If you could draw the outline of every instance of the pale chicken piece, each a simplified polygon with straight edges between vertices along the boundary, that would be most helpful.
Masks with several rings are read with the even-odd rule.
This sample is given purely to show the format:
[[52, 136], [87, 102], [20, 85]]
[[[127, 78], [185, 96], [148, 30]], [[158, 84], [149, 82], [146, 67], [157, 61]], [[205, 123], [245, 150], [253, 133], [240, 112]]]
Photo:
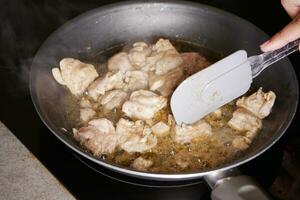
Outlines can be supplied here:
[[143, 89], [148, 89], [148, 73], [144, 71], [140, 71], [137, 70], [133, 71], [129, 71], [125, 73], [124, 78], [124, 82], [125, 84], [123, 88], [126, 91], [133, 91]]
[[244, 136], [239, 136], [235, 137], [232, 141], [232, 146], [237, 149], [239, 150], [243, 150], [247, 149], [250, 145], [252, 141], [248, 138]]
[[264, 93], [262, 90], [262, 88], [259, 88], [259, 90], [251, 95], [247, 97], [243, 97], [237, 100], [236, 105], [239, 107], [245, 108], [247, 110], [252, 113], [256, 116], [262, 119], [269, 115], [274, 104], [276, 97], [275, 93], [271, 91]]
[[142, 67], [141, 70], [147, 72], [151, 72], [149, 71], [154, 72], [155, 70], [155, 65], [158, 60], [162, 58], [164, 54], [163, 52], [159, 53], [154, 52], [146, 58], [145, 63]]
[[96, 114], [96, 113], [93, 109], [89, 108], [81, 108], [80, 111], [80, 120], [84, 122], [86, 122], [93, 118]]
[[80, 107], [83, 108], [92, 108], [93, 107], [92, 104], [87, 98], [83, 97], [82, 97], [80, 101]]
[[174, 46], [173, 46], [169, 40], [165, 39], [162, 39], [162, 38], [158, 40], [152, 48], [153, 51], [159, 52], [171, 50], [176, 50]]
[[151, 50], [146, 43], [142, 42], [137, 42], [133, 44], [133, 48], [131, 49], [130, 50], [128, 55], [129, 59], [135, 68], [139, 69], [140, 68], [144, 65], [145, 65], [147, 56], [149, 56], [151, 54]]
[[160, 59], [156, 62], [155, 67], [155, 74], [160, 75], [165, 74], [171, 70], [176, 68], [180, 66], [182, 62], [182, 59], [178, 53], [173, 53], [175, 54], [166, 54]]
[[150, 90], [159, 92], [161, 95], [167, 97], [171, 95], [174, 90], [182, 81], [184, 76], [182, 68], [177, 67], [177, 68], [174, 69], [162, 75], [158, 75], [153, 73], [150, 75], [149, 82], [149, 86]]
[[129, 71], [134, 69], [135, 68], [131, 65], [128, 54], [125, 52], [120, 52], [111, 57], [108, 61], [108, 70], [114, 72], [120, 71], [123, 72]]
[[115, 126], [114, 128], [113, 123], [109, 120], [105, 118], [98, 118], [100, 119], [95, 119], [88, 122], [88, 124], [93, 126], [97, 128], [100, 131], [105, 134], [115, 134]]
[[116, 133], [118, 134], [119, 142], [120, 144], [124, 143], [131, 134], [138, 134], [142, 133], [144, 128], [144, 124], [143, 121], [139, 120], [135, 121], [135, 122], [127, 120], [123, 118], [122, 118], [117, 122], [116, 127]]
[[138, 119], [145, 120], [153, 118], [156, 112], [157, 112], [163, 108], [167, 105], [167, 100], [164, 96], [160, 96], [150, 91], [144, 90], [139, 90], [132, 93], [129, 100], [124, 103], [122, 107], [122, 111], [129, 117]]
[[154, 147], [157, 143], [157, 138], [152, 134], [146, 134], [142, 136], [136, 135], [130, 135], [127, 139], [122, 145], [121, 143], [121, 148], [128, 152], [129, 153], [137, 152], [141, 153], [147, 151], [148, 151]]
[[158, 137], [163, 137], [169, 134], [170, 130], [170, 127], [166, 124], [163, 122], [159, 122], [157, 123], [151, 127], [151, 129], [155, 136], [156, 135]]
[[115, 150], [117, 146], [118, 139], [116, 134], [115, 133], [115, 129], [112, 123], [108, 120], [104, 118], [100, 118], [100, 119], [93, 120], [88, 123], [88, 126], [80, 128], [79, 130], [73, 129], [74, 136], [76, 140], [80, 142], [80, 144], [93, 153], [93, 155], [98, 156], [102, 154], [112, 153]]
[[103, 105], [105, 109], [110, 110], [111, 110], [122, 105], [125, 100], [126, 100], [127, 96], [127, 92], [120, 90], [112, 90], [107, 92], [106, 92], [104, 96], [101, 99], [101, 105]]
[[257, 117], [253, 115], [253, 114], [242, 108], [240, 108], [233, 112], [233, 117], [229, 120], [228, 125], [233, 129], [244, 132], [246, 131], [257, 132], [262, 126], [262, 120]]
[[156, 73], [154, 74], [160, 75], [164, 74], [173, 69], [180, 66], [182, 62], [182, 59], [180, 55], [175, 48], [170, 42], [169, 40], [160, 39], [152, 48], [153, 52], [146, 58], [145, 63], [142, 68], [143, 71], [148, 71], [146, 72], [152, 71]]
[[210, 135], [212, 134], [212, 130], [210, 125], [206, 122], [202, 120], [199, 120], [199, 121], [191, 125], [182, 124], [181, 126], [177, 125], [175, 127], [175, 131], [174, 140], [177, 142], [182, 144], [189, 143], [195, 138], [201, 136], [206, 135]]
[[138, 170], [143, 171], [147, 171], [147, 169], [153, 165], [153, 161], [148, 159], [144, 159], [143, 157], [139, 157], [135, 159], [132, 164], [132, 167]]
[[70, 58], [65, 58], [60, 61], [59, 66], [60, 64], [60, 69], [58, 68], [54, 68], [52, 69], [52, 73], [54, 77], [57, 82], [68, 87], [72, 94], [76, 95], [77, 96], [81, 95], [87, 88], [98, 76], [98, 74], [93, 65], [85, 63], [82, 62], [76, 59]]
[[148, 151], [153, 148], [157, 144], [157, 140], [156, 136], [152, 135], [151, 128], [147, 126], [140, 120], [138, 120], [134, 122], [121, 118], [118, 122], [116, 126], [116, 132], [118, 136], [118, 143], [121, 149], [122, 149], [130, 153], [135, 152], [143, 152]]
[[104, 95], [106, 91], [112, 90], [115, 89], [122, 89], [124, 86], [124, 81], [123, 83], [124, 75], [121, 71], [119, 71], [115, 73], [109, 72], [103, 77], [101, 77], [94, 81], [88, 88], [88, 94], [93, 100], [97, 101], [97, 100], [100, 95]]

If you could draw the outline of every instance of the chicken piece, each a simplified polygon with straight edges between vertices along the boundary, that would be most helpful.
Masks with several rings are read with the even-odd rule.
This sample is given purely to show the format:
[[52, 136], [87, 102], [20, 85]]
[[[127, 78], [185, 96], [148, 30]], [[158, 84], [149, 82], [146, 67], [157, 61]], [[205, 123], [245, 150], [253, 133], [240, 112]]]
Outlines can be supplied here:
[[143, 89], [148, 89], [148, 73], [143, 71], [139, 71], [135, 70], [137, 71], [129, 71], [125, 73], [124, 82], [125, 82], [124, 89], [126, 91], [133, 91]]
[[222, 111], [220, 107], [219, 109], [218, 109], [211, 113], [214, 118], [219, 119], [222, 117]]
[[179, 154], [175, 155], [175, 161], [177, 166], [178, 166], [182, 169], [186, 169], [189, 165], [191, 162], [192, 161], [188, 158], [190, 157], [186, 155], [181, 153], [182, 154]]
[[93, 118], [96, 114], [96, 113], [93, 109], [89, 108], [81, 108], [80, 111], [80, 119], [82, 122], [86, 122]]
[[246, 137], [244, 136], [238, 136], [234, 138], [232, 142], [232, 146], [237, 149], [239, 150], [243, 150], [247, 149], [250, 145], [252, 141]]
[[131, 62], [136, 69], [140, 69], [143, 65], [145, 65], [146, 60], [147, 56], [149, 56], [151, 54], [151, 50], [146, 43], [142, 42], [137, 42], [133, 44], [133, 48], [130, 50], [128, 55]]
[[152, 132], [157, 136], [159, 137], [163, 137], [169, 134], [170, 130], [170, 127], [166, 124], [163, 122], [159, 122], [157, 123], [151, 127]]
[[269, 115], [274, 104], [276, 97], [275, 93], [271, 91], [264, 93], [262, 90], [262, 88], [259, 88], [259, 90], [248, 97], [243, 97], [237, 100], [236, 105], [239, 107], [245, 108], [247, 110], [252, 113], [256, 116], [262, 119]]
[[171, 70], [176, 68], [180, 66], [182, 62], [182, 60], [179, 54], [177, 53], [173, 53], [175, 54], [166, 54], [156, 62], [155, 67], [155, 74], [160, 75], [165, 74]]
[[114, 72], [120, 71], [123, 72], [129, 71], [134, 69], [129, 60], [128, 54], [125, 52], [120, 52], [111, 57], [108, 61], [108, 70]]
[[88, 124], [93, 126], [95, 127], [104, 134], [115, 134], [115, 129], [112, 122], [109, 120], [105, 118], [98, 118], [100, 119], [95, 119], [88, 122]]
[[150, 90], [159, 92], [161, 95], [167, 97], [171, 95], [174, 90], [182, 81], [184, 76], [183, 71], [182, 69], [178, 67], [170, 71], [165, 74], [161, 75], [151, 74], [149, 80], [149, 86]]
[[98, 75], [98, 74], [93, 65], [84, 63], [76, 59], [70, 58], [65, 58], [60, 61], [60, 69], [58, 68], [54, 68], [52, 69], [52, 73], [54, 77], [57, 82], [68, 87], [72, 94], [76, 95], [77, 96], [81, 95], [86, 89], [95, 79]]
[[83, 97], [82, 97], [80, 101], [80, 107], [83, 108], [92, 108], [93, 107], [92, 104], [87, 98]]
[[149, 56], [146, 58], [145, 64], [142, 66], [141, 70], [147, 72], [151, 72], [149, 71], [154, 72], [155, 70], [155, 65], [157, 61], [163, 57], [164, 53], [163, 52], [161, 53], [157, 53], [155, 52], [153, 53]]
[[202, 120], [199, 120], [199, 121], [191, 125], [182, 124], [181, 126], [177, 125], [175, 127], [175, 133], [174, 137], [175, 141], [182, 144], [189, 143], [195, 138], [204, 135], [210, 135], [212, 134], [212, 130], [210, 125], [206, 122]]
[[109, 72], [103, 77], [101, 77], [96, 80], [89, 86], [88, 90], [88, 94], [93, 100], [97, 101], [97, 100], [100, 95], [104, 95], [106, 91], [112, 90], [115, 89], [122, 89], [124, 85], [123, 79], [124, 77], [123, 73], [120, 71], [119, 71], [115, 73]]
[[102, 154], [111, 153], [114, 151], [117, 146], [117, 142], [118, 140], [113, 123], [108, 120], [104, 118], [100, 118], [100, 119], [93, 120], [88, 123], [88, 126], [80, 128], [77, 132], [75, 129], [73, 129], [74, 137], [82, 145], [87, 149], [93, 153], [93, 155], [98, 156]]
[[162, 39], [162, 38], [158, 40], [152, 48], [152, 50], [158, 52], [158, 53], [160, 52], [164, 52], [170, 50], [176, 50], [174, 46], [173, 46], [169, 40], [165, 39]]
[[117, 107], [121, 106], [127, 97], [127, 93], [121, 90], [113, 90], [106, 92], [104, 96], [101, 99], [101, 105], [103, 105], [105, 109], [110, 110], [111, 110]]
[[152, 48], [156, 53], [161, 54], [160, 58], [155, 62], [155, 74], [160, 75], [164, 74], [173, 69], [180, 66], [182, 63], [182, 59], [180, 55], [175, 48], [170, 42], [169, 40], [161, 39], [160, 38]]
[[130, 153], [135, 152], [144, 152], [149, 150], [155, 146], [156, 146], [157, 142], [157, 138], [151, 133], [151, 128], [147, 126], [145, 126], [143, 122], [140, 120], [138, 120], [134, 122], [121, 118], [117, 124], [116, 132], [118, 136], [118, 143], [121, 148]]
[[181, 66], [186, 74], [188, 76], [189, 76], [205, 68], [211, 64], [211, 63], [197, 53], [193, 52], [186, 52], [188, 53], [184, 53], [180, 54], [183, 61], [181, 65]]
[[150, 91], [144, 90], [139, 90], [132, 93], [129, 100], [124, 103], [122, 107], [122, 111], [129, 117], [138, 119], [145, 120], [153, 118], [156, 112], [157, 112], [163, 108], [167, 105], [167, 100], [164, 96], [160, 96]]
[[182, 59], [180, 55], [174, 47], [170, 42], [169, 40], [160, 39], [157, 42], [152, 48], [153, 52], [146, 58], [145, 63], [142, 67], [142, 70], [147, 72], [152, 71], [156, 73], [154, 74], [160, 75], [164, 74], [173, 69], [180, 66], [182, 62]]
[[257, 132], [262, 127], [262, 123], [261, 119], [258, 118], [246, 110], [242, 108], [240, 108], [233, 112], [233, 117], [229, 120], [228, 124], [231, 128], [236, 130], [238, 131], [245, 132], [249, 131], [253, 132]]
[[121, 118], [117, 123], [116, 126], [116, 133], [117, 133], [119, 138], [119, 142], [120, 144], [124, 143], [131, 134], [133, 134], [137, 135], [143, 132], [144, 127], [144, 123], [140, 120], [138, 120], [134, 122]]
[[153, 161], [151, 160], [144, 159], [143, 157], [139, 157], [135, 159], [132, 164], [132, 167], [138, 170], [143, 171], [147, 171], [147, 169], [153, 165]]

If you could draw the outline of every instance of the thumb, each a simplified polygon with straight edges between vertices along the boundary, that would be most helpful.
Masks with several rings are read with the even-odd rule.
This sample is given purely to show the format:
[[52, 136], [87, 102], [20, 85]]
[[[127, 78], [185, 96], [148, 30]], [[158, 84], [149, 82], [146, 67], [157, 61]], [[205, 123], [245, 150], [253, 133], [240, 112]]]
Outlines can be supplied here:
[[272, 38], [261, 45], [260, 47], [263, 52], [272, 51], [278, 49], [282, 47], [288, 43], [300, 38], [300, 13], [298, 13], [294, 19], [279, 32], [272, 37]]

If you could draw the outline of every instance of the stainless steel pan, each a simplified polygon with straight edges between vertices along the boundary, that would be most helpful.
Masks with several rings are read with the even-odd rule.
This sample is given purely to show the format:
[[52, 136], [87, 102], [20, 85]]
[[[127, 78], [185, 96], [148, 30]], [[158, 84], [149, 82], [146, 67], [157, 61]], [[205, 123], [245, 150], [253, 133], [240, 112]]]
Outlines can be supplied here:
[[[204, 177], [214, 189], [212, 197], [216, 199], [220, 196], [226, 197], [224, 191], [231, 187], [233, 192], [229, 194], [229, 198], [233, 199], [232, 195], [237, 195], [236, 198], [246, 198], [248, 193], [257, 189], [254, 183], [250, 182], [247, 177], [238, 175], [234, 168], [258, 156], [273, 145], [284, 133], [292, 120], [296, 110], [298, 99], [298, 85], [296, 76], [293, 68], [289, 61], [285, 59], [265, 71], [259, 77], [255, 79], [252, 88], [256, 89], [261, 85], [267, 90], [273, 90], [278, 96], [272, 114], [264, 122], [263, 129], [246, 154], [239, 159], [213, 169], [204, 171], [194, 171], [189, 173], [167, 174], [156, 174], [137, 171], [98, 159], [82, 149], [74, 140], [71, 135], [62, 130], [62, 127], [70, 131], [73, 125], [67, 119], [66, 104], [70, 93], [58, 84], [52, 77], [51, 68], [58, 65], [60, 59], [66, 57], [73, 57], [88, 60], [96, 55], [100, 51], [116, 45], [141, 39], [146, 40], [161, 37], [186, 40], [200, 44], [222, 54], [227, 55], [239, 49], [245, 49], [250, 54], [259, 54], [259, 45], [268, 38], [266, 34], [252, 24], [236, 16], [218, 9], [204, 5], [188, 2], [171, 1], [159, 2], [150, 2], [130, 1], [111, 5], [99, 8], [86, 13], [70, 21], [56, 31], [46, 40], [37, 53], [33, 62], [30, 75], [30, 91], [35, 107], [41, 118], [50, 130], [63, 142], [69, 147], [83, 156], [101, 165], [117, 172], [145, 179], [160, 180], [186, 180]], [[254, 196], [250, 198], [259, 198]]]

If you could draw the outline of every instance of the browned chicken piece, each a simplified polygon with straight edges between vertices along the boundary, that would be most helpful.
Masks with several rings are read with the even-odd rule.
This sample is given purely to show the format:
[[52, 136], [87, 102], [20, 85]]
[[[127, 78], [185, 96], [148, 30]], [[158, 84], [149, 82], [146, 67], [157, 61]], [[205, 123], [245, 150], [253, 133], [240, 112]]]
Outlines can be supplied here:
[[133, 48], [131, 49], [130, 50], [128, 55], [130, 60], [132, 64], [136, 69], [140, 69], [141, 67], [145, 65], [147, 56], [149, 56], [151, 54], [151, 50], [146, 43], [142, 42], [137, 42], [133, 44]]
[[125, 52], [120, 52], [111, 57], [108, 61], [108, 70], [112, 72], [116, 72], [119, 71], [124, 72], [129, 71], [134, 69], [129, 60], [128, 54]]
[[94, 81], [88, 88], [88, 94], [93, 100], [97, 101], [97, 100], [100, 95], [104, 95], [106, 91], [112, 90], [115, 89], [122, 89], [124, 86], [123, 77], [124, 79], [124, 74], [120, 71], [119, 71], [115, 73], [109, 72], [103, 77], [101, 77]]
[[182, 144], [189, 143], [195, 138], [201, 136], [206, 135], [210, 135], [212, 134], [212, 130], [210, 125], [206, 122], [202, 120], [199, 120], [199, 121], [191, 125], [182, 124], [180, 127], [180, 125], [176, 125], [175, 127], [175, 131], [174, 140], [177, 142]]
[[59, 64], [60, 68], [53, 68], [52, 70], [52, 74], [54, 78], [58, 83], [66, 86], [71, 92], [73, 94], [77, 96], [81, 95], [87, 88], [98, 76], [98, 74], [93, 65], [84, 63], [76, 59], [70, 58], [65, 58], [61, 60]]
[[80, 142], [80, 144], [93, 153], [93, 155], [98, 156], [102, 154], [111, 153], [114, 151], [117, 146], [117, 136], [115, 132], [115, 129], [112, 123], [108, 120], [104, 118], [99, 118], [101, 119], [97, 119], [90, 121], [86, 127], [83, 127], [78, 130], [73, 129], [74, 136], [76, 140]]
[[123, 88], [126, 91], [133, 91], [143, 89], [148, 89], [148, 74], [147, 72], [135, 70], [136, 71], [129, 71], [125, 73], [124, 80], [125, 84]]
[[150, 75], [149, 82], [149, 86], [150, 90], [159, 92], [161, 95], [167, 97], [171, 95], [176, 87], [182, 82], [184, 76], [182, 68], [180, 68], [178, 67], [170, 71], [165, 74], [161, 75], [156, 75], [158, 74], [152, 73]]
[[233, 116], [228, 123], [228, 125], [233, 129], [242, 132], [248, 132], [246, 131], [257, 132], [262, 126], [262, 120], [257, 117], [253, 115], [253, 114], [242, 108], [240, 108], [233, 112]]
[[186, 52], [188, 53], [183, 53], [182, 52], [181, 57], [183, 61], [181, 65], [184, 71], [186, 76], [189, 76], [205, 68], [211, 64], [210, 62], [203, 57], [198, 54], [199, 53], [191, 52]]
[[163, 108], [167, 105], [167, 100], [164, 96], [160, 96], [150, 91], [144, 90], [139, 90], [132, 93], [129, 100], [124, 103], [122, 107], [122, 111], [124, 112], [126, 116], [137, 119], [145, 120], [153, 118], [156, 112], [157, 112]]
[[169, 134], [170, 132], [170, 127], [166, 124], [163, 122], [159, 122], [157, 123], [151, 127], [152, 132], [158, 137], [163, 137]]
[[243, 97], [237, 100], [236, 105], [239, 107], [245, 108], [247, 110], [252, 113], [256, 116], [262, 119], [269, 115], [274, 104], [276, 97], [275, 93], [271, 91], [264, 93], [262, 90], [262, 88], [259, 88], [259, 90], [251, 95], [247, 97]]
[[135, 121], [135, 122], [127, 120], [121, 118], [118, 122], [116, 126], [116, 132], [118, 136], [118, 143], [121, 149], [122, 149], [130, 153], [135, 152], [143, 152], [148, 151], [154, 147], [157, 143], [157, 138], [152, 134], [151, 129], [151, 128], [147, 126], [140, 120]]
[[221, 119], [222, 115], [222, 111], [220, 107], [219, 109], [218, 109], [211, 113], [213, 117], [217, 119]]
[[106, 92], [104, 96], [102, 96], [101, 101], [101, 105], [103, 105], [105, 109], [110, 110], [111, 110], [117, 107], [121, 106], [126, 99], [127, 97], [127, 93], [121, 90], [113, 90]]
[[80, 119], [82, 122], [86, 122], [93, 118], [96, 114], [96, 113], [93, 109], [89, 108], [81, 108], [80, 111]]
[[132, 164], [132, 167], [138, 170], [143, 171], [147, 171], [147, 169], [153, 165], [153, 161], [148, 159], [144, 159], [143, 157], [139, 157], [135, 159]]

